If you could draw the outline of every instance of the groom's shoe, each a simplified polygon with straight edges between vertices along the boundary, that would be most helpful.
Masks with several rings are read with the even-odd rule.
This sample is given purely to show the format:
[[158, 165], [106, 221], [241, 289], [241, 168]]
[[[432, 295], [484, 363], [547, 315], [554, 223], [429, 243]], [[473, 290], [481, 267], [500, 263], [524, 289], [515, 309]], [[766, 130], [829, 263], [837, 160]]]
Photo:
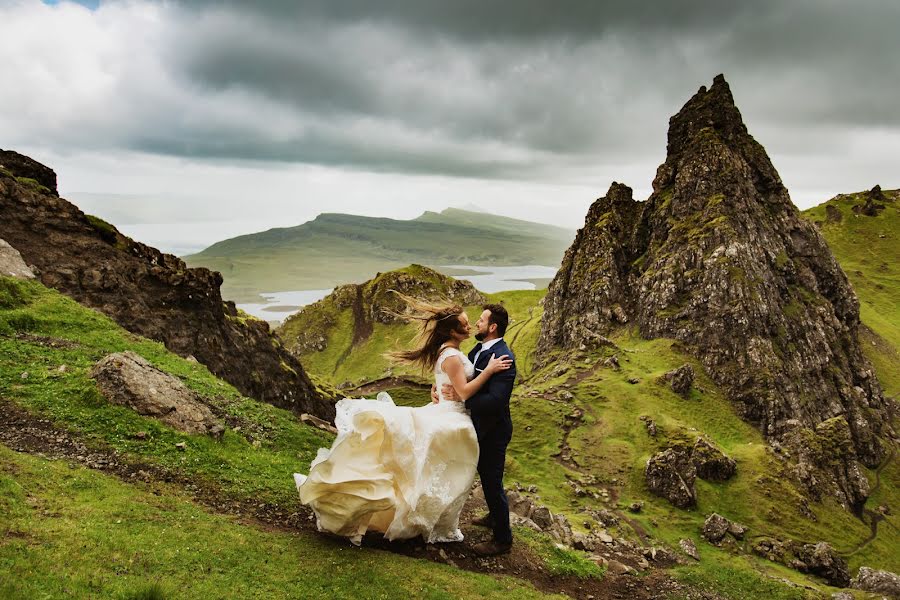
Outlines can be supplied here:
[[501, 543], [494, 541], [490, 541], [477, 544], [473, 547], [473, 549], [477, 555], [485, 557], [509, 553], [512, 545], [511, 543]]
[[473, 520], [472, 525], [489, 528], [493, 528], [493, 522], [490, 516], [490, 512], [486, 514]]

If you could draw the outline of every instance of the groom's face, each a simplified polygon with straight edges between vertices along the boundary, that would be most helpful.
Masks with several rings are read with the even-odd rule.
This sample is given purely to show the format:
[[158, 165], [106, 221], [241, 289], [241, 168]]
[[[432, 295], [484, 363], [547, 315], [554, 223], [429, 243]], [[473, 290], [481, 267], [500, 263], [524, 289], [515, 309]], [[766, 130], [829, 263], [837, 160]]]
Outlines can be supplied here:
[[476, 340], [483, 341], [487, 338], [490, 332], [490, 324], [491, 310], [484, 310], [476, 324], [476, 329], [477, 331], [475, 335]]

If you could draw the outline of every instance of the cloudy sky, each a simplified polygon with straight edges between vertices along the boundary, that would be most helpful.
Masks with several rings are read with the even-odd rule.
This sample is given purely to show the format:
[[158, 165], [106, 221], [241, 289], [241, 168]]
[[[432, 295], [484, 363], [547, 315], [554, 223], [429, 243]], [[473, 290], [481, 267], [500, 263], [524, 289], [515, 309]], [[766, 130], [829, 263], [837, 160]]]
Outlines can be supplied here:
[[798, 206], [807, 208], [843, 191], [900, 186], [900, 33], [900, 2], [889, 0], [602, 1], [472, 0], [286, 0], [269, 2], [105, 0], [78, 3], [0, 0], [0, 147], [28, 154], [58, 171], [61, 195], [148, 243], [182, 254], [239, 233], [297, 224], [326, 211], [409, 218], [426, 211], [473, 204], [492, 212], [576, 228], [590, 205], [614, 180], [625, 182], [646, 198], [657, 165], [664, 159], [667, 120], [702, 85], [724, 72], [752, 134], [766, 147]]

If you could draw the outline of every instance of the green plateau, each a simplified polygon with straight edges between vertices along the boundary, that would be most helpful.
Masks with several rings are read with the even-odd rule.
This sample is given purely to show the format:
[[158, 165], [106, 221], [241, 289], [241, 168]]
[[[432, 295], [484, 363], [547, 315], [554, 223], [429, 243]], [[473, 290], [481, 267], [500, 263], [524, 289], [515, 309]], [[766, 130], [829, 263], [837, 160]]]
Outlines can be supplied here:
[[221, 272], [224, 279], [222, 290], [224, 297], [240, 302], [260, 301], [260, 292], [328, 289], [340, 284], [364, 281], [377, 272], [400, 268], [413, 263], [435, 266], [450, 265], [500, 266], [531, 265], [557, 266], [575, 233], [562, 228], [489, 214], [450, 208], [439, 213], [427, 212], [415, 219], [401, 220], [326, 213], [311, 221], [295, 227], [274, 229], [221, 241], [196, 254], [183, 258], [190, 267], [205, 267]]

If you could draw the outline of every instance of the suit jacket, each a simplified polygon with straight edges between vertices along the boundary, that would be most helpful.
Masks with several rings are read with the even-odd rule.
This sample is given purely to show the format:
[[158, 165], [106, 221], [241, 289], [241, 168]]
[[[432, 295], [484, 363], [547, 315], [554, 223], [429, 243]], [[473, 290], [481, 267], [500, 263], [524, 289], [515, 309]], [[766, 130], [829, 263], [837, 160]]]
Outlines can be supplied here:
[[[509, 403], [516, 376], [515, 356], [503, 339], [480, 355], [475, 365], [476, 373], [482, 371], [487, 365], [492, 355], [497, 356], [508, 356], [514, 361], [508, 370], [495, 373], [482, 388], [464, 403], [469, 412], [480, 443], [485, 438], [508, 442], [512, 435], [512, 424]], [[478, 343], [468, 355], [471, 362], [482, 346]]]

